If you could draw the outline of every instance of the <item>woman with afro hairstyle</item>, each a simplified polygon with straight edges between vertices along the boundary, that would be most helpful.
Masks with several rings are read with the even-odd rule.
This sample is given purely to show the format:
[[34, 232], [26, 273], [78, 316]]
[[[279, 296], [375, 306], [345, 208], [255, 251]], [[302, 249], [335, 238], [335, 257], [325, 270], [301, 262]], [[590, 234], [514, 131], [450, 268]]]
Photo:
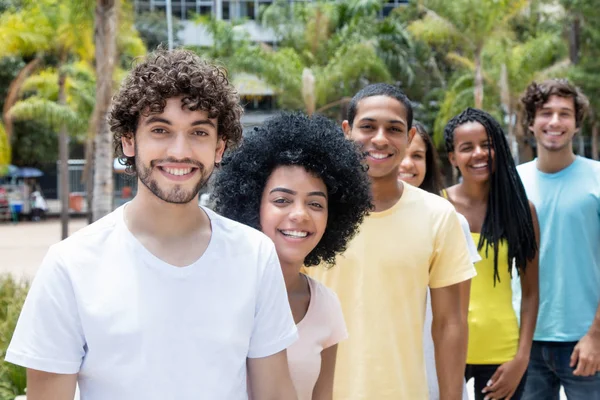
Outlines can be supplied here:
[[[490, 114], [478, 109], [469, 108], [449, 121], [444, 131], [444, 137], [450, 163], [462, 174], [462, 182], [449, 188], [444, 194], [465, 217], [469, 223], [472, 237], [477, 244], [482, 261], [476, 264], [477, 276], [472, 280], [468, 319], [469, 337], [465, 378], [475, 378], [475, 399], [520, 399], [523, 393], [539, 302], [538, 275], [538, 261], [539, 229], [535, 208], [528, 200], [514, 163], [508, 144], [501, 126]], [[522, 296], [520, 326], [512, 305], [512, 290], [511, 283], [513, 262], [521, 278]]]
[[[414, 122], [413, 129], [417, 132], [412, 138], [399, 168], [399, 179], [414, 186], [436, 195], [442, 195], [442, 178], [439, 165], [439, 157], [433, 142], [422, 123]], [[426, 315], [423, 338], [423, 346], [429, 393], [429, 400], [440, 400], [440, 395], [435, 358], [434, 344], [432, 334], [433, 316], [431, 302], [431, 295], [428, 289], [427, 298]], [[477, 248], [471, 236], [468, 223], [464, 216], [457, 213], [463, 230], [472, 262], [477, 262], [481, 259], [478, 253]], [[463, 389], [463, 399], [468, 400], [466, 385]], [[464, 293], [465, 298], [464, 304], [468, 303], [468, 286]]]
[[371, 207], [369, 180], [359, 152], [353, 143], [345, 139], [342, 130], [333, 122], [321, 116], [309, 117], [300, 113], [278, 115], [243, 139], [241, 147], [226, 156], [216, 179], [213, 196], [216, 211], [227, 217], [260, 230], [274, 242], [285, 280], [290, 307], [298, 329], [299, 339], [288, 350], [288, 363], [299, 400], [332, 399], [333, 377], [338, 343], [348, 337], [341, 307], [336, 295], [323, 285], [301, 272], [303, 268], [323, 264], [333, 265], [337, 254], [343, 252]]

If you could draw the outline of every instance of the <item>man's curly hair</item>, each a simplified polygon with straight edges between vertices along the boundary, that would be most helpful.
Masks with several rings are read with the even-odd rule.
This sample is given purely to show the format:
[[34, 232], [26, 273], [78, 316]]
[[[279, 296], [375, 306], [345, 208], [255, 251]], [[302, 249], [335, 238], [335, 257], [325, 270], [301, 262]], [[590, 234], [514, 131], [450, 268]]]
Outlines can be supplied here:
[[579, 129], [589, 109], [589, 102], [586, 96], [582, 93], [580, 89], [571, 83], [566, 79], [550, 79], [540, 83], [532, 82], [527, 88], [521, 99], [525, 115], [524, 121], [525, 125], [525, 130], [534, 123], [536, 113], [549, 99], [553, 95], [566, 98], [572, 98], [574, 102], [576, 125]]
[[212, 195], [216, 211], [227, 217], [260, 230], [260, 205], [264, 189], [271, 174], [278, 166], [301, 166], [308, 172], [323, 180], [328, 192], [328, 216], [327, 227], [321, 240], [305, 259], [305, 266], [313, 266], [321, 263], [331, 265], [335, 262], [335, 256], [345, 250], [348, 242], [356, 233], [360, 224], [371, 209], [370, 183], [361, 153], [356, 145], [345, 138], [341, 129], [338, 125], [322, 116], [309, 117], [301, 113], [283, 113], [268, 120], [244, 138], [240, 147], [226, 156], [217, 174]]
[[199, 110], [207, 111], [210, 118], [217, 118], [217, 129], [219, 137], [225, 140], [227, 147], [233, 147], [240, 141], [242, 134], [242, 126], [240, 120], [243, 110], [239, 103], [239, 96], [234, 87], [229, 84], [226, 71], [202, 59], [191, 51], [179, 49], [171, 51], [160, 49], [147, 56], [145, 60], [135, 66], [124, 81], [119, 92], [114, 96], [109, 116], [109, 124], [113, 133], [113, 143], [116, 155], [129, 172], [135, 173], [135, 157], [126, 157], [123, 153], [121, 138], [135, 134], [141, 116], [162, 113], [169, 98], [183, 96], [182, 104], [192, 111]]

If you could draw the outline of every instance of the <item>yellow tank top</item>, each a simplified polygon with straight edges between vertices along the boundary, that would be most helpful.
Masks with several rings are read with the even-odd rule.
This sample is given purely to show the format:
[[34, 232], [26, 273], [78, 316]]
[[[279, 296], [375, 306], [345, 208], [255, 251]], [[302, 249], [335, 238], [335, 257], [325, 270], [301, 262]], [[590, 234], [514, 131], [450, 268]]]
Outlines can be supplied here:
[[[471, 291], [468, 316], [469, 335], [467, 359], [467, 364], [501, 364], [514, 358], [518, 349], [519, 329], [517, 318], [512, 305], [512, 298], [511, 277], [508, 271], [508, 245], [501, 241], [498, 253], [498, 270], [500, 279], [494, 287], [494, 249], [489, 245], [487, 257], [485, 244], [479, 252], [482, 260], [475, 264], [477, 275], [471, 280]], [[470, 233], [477, 246], [480, 239], [480, 233]]]

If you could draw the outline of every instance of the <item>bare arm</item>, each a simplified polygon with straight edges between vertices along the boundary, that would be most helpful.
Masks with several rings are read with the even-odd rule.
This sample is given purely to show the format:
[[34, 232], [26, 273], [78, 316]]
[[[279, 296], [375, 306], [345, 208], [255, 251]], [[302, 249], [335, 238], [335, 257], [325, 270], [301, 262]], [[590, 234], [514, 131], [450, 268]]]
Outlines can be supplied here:
[[31, 369], [27, 369], [27, 400], [74, 400], [77, 378], [77, 374], [57, 374]]
[[435, 350], [436, 367], [441, 400], [462, 400], [463, 381], [466, 361], [468, 327], [462, 303], [466, 292], [465, 286], [470, 285], [470, 280], [446, 287], [431, 289], [432, 310], [433, 314], [432, 333]]
[[579, 376], [591, 376], [600, 370], [600, 305], [597, 310], [591, 326], [586, 335], [581, 338], [577, 344], [571, 356], [571, 367], [577, 367], [573, 373], [573, 374]]
[[331, 400], [333, 397], [333, 391], [334, 375], [337, 352], [337, 345], [334, 345], [321, 352], [321, 370], [313, 392], [312, 400]]
[[539, 267], [538, 269], [540, 235], [537, 214], [534, 206], [530, 202], [530, 206], [538, 250], [533, 260], [528, 261], [526, 271], [520, 271], [521, 275], [521, 286], [522, 292], [519, 345], [516, 357], [526, 360], [527, 365], [529, 360], [534, 332], [537, 320], [539, 301]]
[[287, 359], [287, 355], [285, 350], [267, 357], [257, 358], [248, 358], [247, 362], [248, 370], [248, 374], [253, 400], [297, 400], [297, 396], [290, 376]]

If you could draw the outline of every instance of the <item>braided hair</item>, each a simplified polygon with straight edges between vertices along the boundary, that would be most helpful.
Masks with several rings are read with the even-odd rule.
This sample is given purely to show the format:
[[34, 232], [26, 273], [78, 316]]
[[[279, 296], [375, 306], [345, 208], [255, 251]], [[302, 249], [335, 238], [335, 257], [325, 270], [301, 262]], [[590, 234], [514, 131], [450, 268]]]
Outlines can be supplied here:
[[508, 243], [508, 270], [512, 277], [512, 263], [515, 262], [519, 272], [525, 270], [527, 262], [535, 257], [537, 250], [537, 244], [533, 224], [532, 216], [525, 190], [518, 173], [502, 128], [496, 120], [488, 113], [478, 109], [468, 108], [460, 114], [449, 121], [444, 130], [444, 137], [447, 153], [454, 152], [454, 132], [459, 126], [471, 122], [478, 122], [484, 127], [491, 145], [487, 152], [491, 161], [491, 147], [495, 153], [495, 168], [492, 170], [492, 163], [488, 163], [488, 168], [490, 172], [490, 192], [488, 197], [487, 208], [478, 245], [480, 251], [486, 245], [486, 257], [490, 244], [494, 251], [494, 284], [500, 281], [497, 264], [499, 243], [504, 240]]

